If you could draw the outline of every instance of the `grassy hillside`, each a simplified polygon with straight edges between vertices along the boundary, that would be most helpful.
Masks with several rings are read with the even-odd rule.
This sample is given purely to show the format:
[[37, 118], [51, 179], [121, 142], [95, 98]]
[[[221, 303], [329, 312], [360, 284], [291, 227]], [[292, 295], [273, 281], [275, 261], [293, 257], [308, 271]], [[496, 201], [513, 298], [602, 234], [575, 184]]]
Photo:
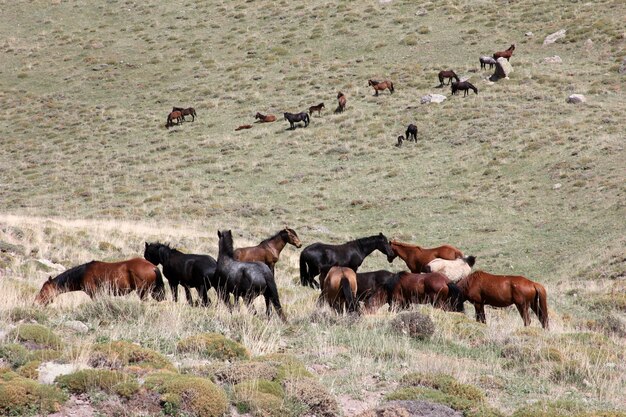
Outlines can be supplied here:
[[[624, 399], [613, 394], [624, 390], [626, 227], [625, 77], [617, 71], [625, 56], [624, 2], [518, 1], [513, 4], [491, 1], [292, 2], [256, 1], [203, 2], [65, 1], [23, 1], [4, 8], [0, 20], [0, 96], [5, 109], [0, 150], [0, 223], [1, 329], [33, 319], [59, 332], [69, 346], [81, 338], [80, 355], [67, 346], [64, 361], [87, 363], [92, 344], [104, 340], [128, 339], [182, 361], [175, 344], [183, 337], [215, 330], [243, 343], [254, 356], [286, 351], [301, 360], [339, 401], [344, 415], [354, 415], [397, 389], [406, 372], [444, 372], [487, 393], [488, 404], [508, 414], [538, 401], [562, 399], [561, 410], [626, 409]], [[382, 311], [354, 322], [315, 308], [316, 293], [297, 284], [298, 250], [287, 247], [277, 267], [277, 280], [290, 325], [211, 308], [207, 310], [169, 303], [143, 305], [135, 298], [90, 303], [81, 295], [66, 295], [48, 309], [30, 309], [35, 292], [48, 275], [57, 273], [37, 260], [49, 259], [67, 268], [93, 259], [114, 260], [141, 255], [143, 241], [164, 240], [186, 251], [217, 255], [216, 229], [233, 228], [236, 245], [254, 244], [286, 225], [295, 229], [305, 245], [318, 241], [337, 243], [376, 233], [426, 246], [450, 243], [478, 257], [477, 267], [495, 273], [519, 273], [546, 285], [553, 327], [549, 333], [524, 329], [515, 309], [487, 310], [487, 326], [472, 324], [473, 308], [467, 309], [468, 320], [425, 307], [415, 308], [434, 319], [436, 330], [431, 341], [422, 342], [394, 333], [388, 324], [397, 314]], [[488, 83], [489, 71], [480, 70], [478, 58], [506, 48], [515, 42], [511, 79]], [[449, 87], [438, 88], [437, 72], [449, 68], [478, 87], [479, 95], [451, 96]], [[321, 101], [328, 108], [320, 117], [313, 115], [309, 128], [290, 131], [281, 113], [301, 111]], [[165, 130], [165, 119], [172, 106], [196, 107], [197, 121]], [[365, 261], [363, 270], [404, 268], [399, 259], [391, 266], [378, 253]], [[253, 124], [255, 112], [276, 114], [280, 121], [235, 132], [237, 125]], [[374, 96], [367, 79], [392, 79], [397, 91]], [[89, 334], [76, 338], [62, 324], [74, 318], [89, 323]], [[418, 144], [393, 145], [411, 122], [418, 126]], [[420, 105], [420, 97], [431, 92], [449, 96], [442, 104]], [[346, 113], [333, 115], [338, 90], [348, 97]], [[567, 28], [566, 36], [553, 45], [542, 45], [545, 35]], [[588, 102], [579, 106], [565, 103], [569, 93], [584, 93]], [[121, 322], [112, 311], [130, 311], [132, 323]], [[545, 63], [545, 57], [560, 55], [561, 64]]]

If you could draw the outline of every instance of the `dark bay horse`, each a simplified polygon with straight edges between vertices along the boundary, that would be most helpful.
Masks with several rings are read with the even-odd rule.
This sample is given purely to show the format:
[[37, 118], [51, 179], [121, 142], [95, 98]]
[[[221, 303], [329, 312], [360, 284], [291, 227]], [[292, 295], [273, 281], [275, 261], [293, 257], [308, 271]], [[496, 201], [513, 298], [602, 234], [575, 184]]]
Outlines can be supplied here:
[[413, 124], [409, 124], [405, 133], [406, 137], [406, 140], [410, 141], [412, 140], [416, 142], [417, 140], [417, 134], [418, 130], [416, 125]]
[[286, 322], [286, 318], [279, 300], [279, 296], [273, 273], [267, 265], [261, 262], [242, 262], [234, 259], [233, 240], [231, 230], [218, 231], [219, 243], [219, 251], [216, 274], [221, 282], [225, 283], [222, 293], [224, 302], [232, 309], [227, 295], [233, 293], [236, 307], [238, 305], [241, 296], [249, 310], [253, 311], [251, 303], [261, 294], [265, 297], [266, 311], [268, 318], [271, 311], [270, 307], [271, 303], [279, 317]]
[[257, 112], [255, 116], [255, 119], [258, 119], [258, 122], [263, 123], [273, 122], [276, 121], [276, 116], [269, 114], [271, 115], [264, 115], [258, 112]]
[[490, 274], [483, 271], [476, 271], [456, 283], [461, 292], [464, 300], [471, 302], [474, 306], [476, 311], [476, 320], [486, 324], [484, 305], [490, 305], [496, 307], [505, 307], [515, 304], [523, 320], [525, 326], [530, 325], [531, 321], [528, 309], [530, 307], [539, 319], [543, 328], [548, 329], [549, 325], [546, 289], [541, 284], [534, 282], [522, 276], [498, 275]]
[[336, 110], [335, 109], [335, 113], [340, 113], [344, 111], [345, 109], [347, 100], [345, 95], [341, 92], [339, 92], [337, 96], [338, 102], [338, 106]]
[[444, 83], [444, 78], [448, 78], [448, 85], [451, 83], [453, 78], [458, 82], [460, 81], [460, 80], [456, 73], [452, 70], [443, 70], [445, 71], [440, 71], [438, 74], [438, 78], [440, 82], [440, 87], [443, 87]]
[[391, 300], [390, 307], [406, 309], [412, 304], [418, 304], [429, 303], [436, 307], [459, 312], [463, 312], [463, 298], [459, 287], [444, 275], [439, 273], [423, 273], [417, 274], [406, 272], [399, 273], [391, 292]]
[[384, 91], [385, 89], [389, 89], [391, 95], [395, 90], [392, 82], [387, 80], [384, 81], [368, 80], [368, 85], [373, 87], [375, 91], [375, 96], [379, 96], [379, 91]]
[[290, 125], [290, 129], [293, 130], [295, 129], [295, 123], [300, 122], [304, 122], [304, 127], [308, 127], [310, 119], [308, 114], [305, 112], [303, 112], [295, 114], [287, 112], [284, 113], [284, 118], [289, 121]]
[[493, 54], [493, 59], [496, 60], [499, 58], [506, 58], [508, 62], [509, 61], [515, 49], [515, 45], [513, 43], [509, 48], [503, 51], [499, 51]]
[[35, 302], [45, 305], [51, 303], [56, 296], [62, 293], [77, 291], [85, 291], [92, 299], [100, 292], [109, 292], [114, 295], [124, 295], [136, 290], [141, 299], [145, 300], [149, 292], [155, 300], [160, 301], [165, 298], [164, 285], [161, 273], [155, 265], [146, 260], [139, 258], [134, 258], [129, 260], [112, 263], [93, 261], [75, 267], [65, 271], [54, 278], [49, 277], [36, 297]]
[[207, 292], [211, 287], [216, 285], [217, 282], [214, 277], [217, 263], [215, 259], [208, 255], [190, 254], [186, 254], [159, 242], [151, 243], [146, 242], [144, 250], [144, 258], [156, 265], [163, 264], [163, 272], [169, 283], [174, 302], [178, 302], [178, 284], [182, 285], [185, 291], [186, 298], [189, 304], [193, 305], [193, 301], [190, 288], [195, 288], [202, 299], [202, 305], [206, 306], [210, 304]]
[[174, 126], [174, 120], [176, 120], [176, 124], [178, 125], [178, 124], [182, 123], [183, 119], [182, 113], [179, 111], [173, 111], [169, 114], [168, 114], [165, 127], [168, 128]]
[[398, 279], [398, 273], [381, 270], [362, 273], [357, 273], [357, 300], [364, 303], [365, 311], [373, 313], [386, 303], [391, 303], [391, 297], [395, 284]]
[[473, 90], [477, 95], [478, 93], [478, 89], [468, 81], [465, 81], [461, 82], [453, 82], [451, 86], [452, 94], [453, 95], [455, 95], [459, 90], [464, 91], [464, 97], [469, 94], [469, 89]]
[[234, 251], [234, 258], [239, 261], [244, 261], [248, 262], [257, 261], [263, 262], [270, 267], [273, 274], [275, 270], [275, 264], [278, 262], [280, 254], [286, 244], [290, 244], [298, 248], [302, 247], [302, 243], [294, 230], [286, 227], [271, 237], [262, 241], [258, 246], [239, 248]]
[[356, 273], [351, 269], [347, 267], [342, 267], [334, 266], [329, 269], [322, 271], [320, 276], [321, 290], [321, 297], [327, 301], [329, 305], [333, 308], [340, 314], [344, 312], [359, 312], [359, 306], [357, 296], [357, 280]]
[[308, 285], [312, 288], [319, 288], [319, 284], [314, 278], [319, 274], [322, 269], [328, 269], [332, 266], [343, 266], [348, 267], [356, 272], [365, 258], [375, 250], [378, 250], [392, 260], [393, 252], [388, 240], [381, 232], [380, 234], [362, 238], [339, 245], [335, 245], [325, 244], [317, 242], [306, 247], [300, 254], [300, 280], [303, 287]]
[[318, 112], [318, 116], [322, 115], [321, 114], [321, 110], [325, 108], [324, 103], [317, 104], [319, 105], [309, 107], [309, 113], [312, 117], [313, 112], [316, 111]]
[[195, 109], [192, 107], [187, 108], [177, 107], [173, 107], [173, 113], [174, 111], [178, 111], [180, 112], [182, 116], [182, 120], [185, 121], [185, 116], [187, 115], [191, 115], [192, 117], [192, 122], [195, 121], [196, 113]]
[[388, 261], [392, 263], [397, 255], [406, 263], [411, 272], [415, 273], [424, 272], [424, 267], [435, 258], [439, 258], [452, 260], [463, 257], [463, 253], [458, 249], [450, 245], [444, 245], [433, 248], [424, 248], [419, 246], [395, 241], [390, 242], [393, 253], [392, 257], [388, 257]]

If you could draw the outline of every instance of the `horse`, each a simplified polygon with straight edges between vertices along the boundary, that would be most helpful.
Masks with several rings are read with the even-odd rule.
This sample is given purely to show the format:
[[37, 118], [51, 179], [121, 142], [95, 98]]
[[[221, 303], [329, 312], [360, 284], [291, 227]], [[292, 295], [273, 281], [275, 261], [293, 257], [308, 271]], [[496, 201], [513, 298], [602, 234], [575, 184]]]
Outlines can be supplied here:
[[382, 270], [378, 270], [364, 273], [357, 273], [357, 300], [364, 303], [365, 312], [374, 312], [384, 304], [391, 302], [391, 294], [396, 282], [398, 278], [398, 273]]
[[471, 273], [473, 265], [475, 264], [476, 256], [466, 256], [468, 257], [458, 258], [454, 260], [450, 260], [437, 258], [428, 263], [424, 268], [424, 272], [436, 272], [441, 273], [446, 276], [451, 280], [456, 281], [466, 277]]
[[418, 274], [406, 272], [401, 272], [388, 286], [392, 286], [390, 298], [390, 310], [398, 308], [403, 309], [409, 308], [410, 304], [423, 303], [429, 303], [436, 307], [459, 312], [463, 312], [463, 297], [459, 287], [444, 275], [436, 272], [430, 273], [422, 273]]
[[338, 92], [337, 98], [338, 100], [338, 106], [336, 110], [335, 109], [335, 113], [340, 113], [344, 111], [345, 109], [347, 100], [345, 95], [341, 92]]
[[258, 112], [257, 112], [255, 116], [255, 119], [259, 119], [259, 121], [257, 122], [264, 123], [272, 122], [276, 121], [276, 116], [269, 114], [271, 115], [264, 115]]
[[319, 105], [309, 107], [309, 113], [312, 117], [312, 115], [314, 111], [318, 111], [318, 116], [322, 115], [321, 114], [321, 110], [325, 108], [324, 103], [317, 104]]
[[373, 87], [375, 91], [375, 96], [378, 96], [379, 92], [380, 91], [384, 91], [385, 89], [389, 89], [391, 95], [395, 90], [392, 82], [387, 80], [380, 82], [381, 81], [372, 80], [368, 80], [368, 85]]
[[493, 57], [489, 56], [482, 56], [479, 58], [480, 66], [481, 64], [481, 69], [486, 69], [486, 65], [489, 65], [490, 70], [496, 63], [497, 62]]
[[192, 117], [192, 122], [194, 122], [195, 121], [196, 113], [195, 109], [193, 107], [185, 108], [177, 107], [173, 107], [173, 111], [180, 111], [182, 116], [182, 120], [185, 121], [185, 117], [183, 116], [189, 115], [193, 116]]
[[456, 283], [461, 291], [464, 300], [472, 303], [476, 311], [476, 321], [486, 323], [484, 305], [490, 305], [496, 307], [505, 307], [515, 304], [523, 320], [525, 326], [530, 325], [531, 321], [528, 309], [529, 306], [537, 316], [544, 329], [549, 329], [549, 324], [546, 289], [541, 285], [522, 276], [496, 275], [481, 271], [476, 271]]
[[320, 297], [326, 300], [330, 306], [336, 310], [340, 314], [346, 311], [349, 313], [359, 313], [359, 306], [357, 298], [357, 277], [355, 272], [351, 268], [345, 267], [334, 266], [327, 269], [322, 270], [320, 276], [321, 289], [322, 289]]
[[144, 253], [144, 258], [155, 265], [163, 264], [163, 272], [168, 281], [174, 302], [178, 302], [178, 285], [181, 284], [184, 289], [187, 301], [191, 305], [193, 305], [193, 301], [190, 288], [195, 288], [202, 299], [202, 305], [206, 306], [210, 304], [207, 292], [213, 285], [217, 288], [217, 281], [215, 280], [216, 260], [209, 255], [191, 254], [186, 254], [172, 248], [168, 245], [157, 242], [151, 243], [145, 242]]
[[455, 95], [459, 90], [463, 90], [464, 92], [464, 98], [468, 93], [469, 95], [469, 89], [471, 89], [476, 93], [474, 94], [478, 94], [478, 89], [468, 81], [464, 81], [462, 82], [453, 82], [451, 86], [452, 94], [453, 95]]
[[287, 112], [284, 113], [284, 118], [289, 121], [290, 125], [290, 129], [293, 130], [295, 129], [295, 123], [303, 121], [305, 123], [304, 127], [308, 127], [310, 120], [309, 115], [305, 112], [303, 112], [295, 114]]
[[414, 273], [425, 272], [424, 268], [428, 263], [437, 258], [452, 260], [464, 257], [463, 253], [458, 249], [450, 245], [444, 245], [433, 248], [426, 248], [396, 241], [391, 241], [390, 246], [393, 252], [392, 256], [387, 257], [390, 264], [398, 256], [405, 262], [410, 271]]
[[515, 49], [515, 45], [513, 43], [508, 49], [503, 51], [499, 51], [493, 54], [493, 59], [496, 60], [499, 58], [506, 58], [508, 62], [509, 61]]
[[79, 265], [63, 272], [54, 278], [49, 277], [34, 300], [37, 304], [48, 305], [59, 294], [76, 291], [83, 291], [93, 299], [101, 292], [108, 291], [115, 296], [124, 295], [136, 290], [142, 301], [147, 298], [149, 292], [156, 301], [162, 301], [165, 297], [163, 278], [159, 269], [153, 264], [146, 260], [139, 258], [135, 258], [124, 261], [112, 263], [97, 261], [93, 261]]
[[228, 230], [224, 231], [218, 231], [219, 247], [216, 274], [224, 286], [221, 293], [225, 303], [232, 310], [228, 297], [231, 292], [234, 296], [235, 306], [238, 306], [239, 297], [242, 297], [249, 310], [254, 313], [252, 303], [256, 297], [262, 294], [265, 300], [267, 317], [271, 316], [270, 302], [280, 319], [286, 322], [286, 318], [281, 306], [278, 292], [273, 273], [267, 265], [261, 262], [242, 262], [234, 259], [232, 232]]
[[238, 127], [234, 130], [237, 131], [247, 129], [249, 129], [253, 127], [252, 125], [242, 125]]
[[300, 254], [300, 279], [301, 285], [305, 286], [309, 285], [312, 288], [319, 288], [319, 284], [314, 278], [319, 274], [321, 270], [333, 266], [343, 266], [348, 267], [356, 272], [365, 258], [375, 250], [378, 250], [389, 258], [394, 255], [387, 238], [381, 233], [379, 235], [375, 235], [358, 239], [339, 245], [333, 245], [316, 242], [306, 247]]
[[404, 136], [401, 135], [397, 137], [397, 144], [394, 146], [399, 147], [403, 146], [402, 145], [402, 143], [405, 139]]
[[183, 119], [182, 113], [179, 111], [173, 111], [169, 114], [168, 114], [165, 127], [168, 128], [174, 126], [173, 120], [177, 120], [176, 121], [177, 126], [178, 124], [182, 123]]
[[417, 126], [413, 124], [409, 124], [405, 133], [406, 137], [406, 140], [410, 141], [412, 140], [416, 142], [417, 142], [417, 135], [418, 129], [417, 131]]
[[234, 251], [234, 259], [247, 262], [258, 261], [263, 262], [270, 267], [273, 275], [275, 271], [275, 264], [278, 262], [280, 254], [286, 244], [290, 244], [298, 248], [302, 247], [302, 243], [294, 230], [286, 227], [285, 228], [269, 238], [262, 241], [258, 246], [239, 248]]
[[438, 78], [440, 82], [440, 86], [438, 87], [443, 87], [444, 83], [444, 78], [448, 78], [448, 86], [451, 83], [453, 78], [458, 82], [461, 80], [459, 78], [453, 70], [443, 70], [445, 71], [440, 71], [438, 74]]

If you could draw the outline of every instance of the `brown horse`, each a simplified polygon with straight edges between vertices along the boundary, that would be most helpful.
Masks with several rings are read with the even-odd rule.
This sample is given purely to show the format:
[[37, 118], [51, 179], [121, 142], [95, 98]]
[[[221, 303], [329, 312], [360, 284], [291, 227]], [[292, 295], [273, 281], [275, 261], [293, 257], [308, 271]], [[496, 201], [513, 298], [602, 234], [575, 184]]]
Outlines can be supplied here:
[[391, 290], [390, 307], [406, 309], [412, 304], [418, 304], [429, 303], [444, 310], [463, 311], [463, 302], [461, 293], [458, 287], [444, 275], [437, 272], [417, 274], [406, 272], [400, 272]]
[[264, 115], [258, 112], [257, 113], [255, 116], [255, 119], [259, 119], [259, 121], [257, 122], [264, 123], [272, 122], [276, 121], [276, 116], [269, 114], [271, 115]]
[[373, 87], [375, 91], [375, 96], [378, 96], [379, 92], [380, 91], [384, 91], [385, 89], [389, 89], [391, 95], [395, 90], [392, 82], [387, 80], [380, 82], [381, 81], [372, 80], [368, 80], [368, 85]]
[[150, 293], [155, 300], [160, 301], [165, 299], [164, 284], [161, 272], [153, 263], [141, 258], [134, 258], [129, 260], [113, 263], [94, 261], [77, 266], [62, 273], [54, 278], [50, 277], [43, 285], [35, 300], [38, 303], [45, 305], [51, 303], [56, 296], [62, 293], [76, 291], [85, 291], [92, 299], [100, 292], [108, 291], [114, 295], [124, 295], [136, 290], [142, 300]]
[[499, 58], [506, 58], [508, 62], [509, 61], [515, 49], [515, 45], [513, 43], [508, 49], [503, 51], [499, 51], [493, 54], [493, 58], [496, 60]]
[[177, 107], [173, 107], [172, 111], [180, 111], [182, 115], [182, 120], [185, 121], [185, 116], [187, 115], [191, 115], [192, 117], [192, 122], [195, 121], [196, 113], [195, 109], [193, 107], [185, 108]]
[[484, 305], [490, 305], [496, 307], [505, 307], [515, 304], [524, 322], [524, 326], [528, 326], [531, 322], [528, 308], [530, 307], [539, 319], [543, 328], [548, 329], [549, 325], [546, 289], [540, 284], [532, 281], [522, 276], [496, 275], [490, 274], [483, 271], [476, 271], [456, 283], [461, 291], [464, 300], [471, 302], [474, 306], [476, 311], [476, 320], [486, 324]]
[[234, 130], [237, 131], [247, 129], [249, 129], [253, 127], [252, 125], [242, 125], [238, 127]]
[[335, 109], [335, 113], [340, 113], [344, 111], [345, 109], [347, 100], [345, 95], [341, 92], [339, 92], [337, 96], [338, 102], [338, 106], [336, 110]]
[[294, 230], [287, 227], [271, 237], [262, 241], [258, 246], [239, 248], [234, 251], [234, 259], [239, 261], [246, 262], [260, 261], [268, 265], [274, 274], [275, 265], [278, 261], [281, 252], [288, 243], [298, 248], [302, 247], [302, 243]]
[[325, 108], [324, 103], [317, 104], [319, 105], [309, 107], [309, 113], [312, 117], [313, 112], [316, 111], [318, 112], [318, 116], [322, 115], [321, 114], [321, 110]]
[[320, 282], [322, 291], [320, 297], [325, 299], [331, 307], [335, 309], [338, 313], [346, 312], [358, 312], [357, 287], [357, 279], [356, 272], [347, 267], [332, 266], [330, 269], [321, 271]]
[[165, 127], [168, 128], [174, 126], [174, 125], [173, 121], [176, 120], [176, 125], [180, 124], [183, 120], [183, 116], [181, 112], [179, 111], [172, 111], [167, 117], [167, 119]]
[[453, 78], [458, 82], [461, 80], [459, 78], [453, 70], [443, 70], [445, 71], [440, 71], [438, 74], [438, 78], [440, 82], [439, 88], [444, 86], [444, 78], [448, 78], [448, 85], [451, 83]]
[[390, 244], [393, 251], [394, 255], [387, 258], [390, 263], [398, 256], [403, 260], [404, 260], [411, 272], [415, 273], [424, 272], [424, 269], [427, 264], [436, 258], [452, 260], [463, 257], [463, 253], [458, 249], [450, 245], [444, 245], [433, 248], [423, 248], [419, 246], [395, 241], [391, 241]]

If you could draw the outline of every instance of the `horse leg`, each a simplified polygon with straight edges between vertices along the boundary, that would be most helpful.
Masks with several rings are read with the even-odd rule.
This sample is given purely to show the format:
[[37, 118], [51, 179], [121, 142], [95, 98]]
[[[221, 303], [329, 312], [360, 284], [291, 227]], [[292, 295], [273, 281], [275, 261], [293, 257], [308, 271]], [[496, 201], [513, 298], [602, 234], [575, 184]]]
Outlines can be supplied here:
[[183, 285], [183, 286], [185, 293], [186, 298], [188, 303], [192, 306], [194, 305], [192, 296], [189, 287], [185, 285]]
[[529, 326], [531, 322], [531, 320], [529, 314], [528, 303], [524, 302], [520, 304], [516, 304], [516, 306], [523, 320], [524, 324], [524, 326]]
[[201, 295], [202, 301], [202, 306], [206, 307], [210, 305], [210, 301], [208, 297], [208, 291], [207, 287], [203, 285], [198, 290], [200, 297]]
[[486, 323], [486, 319], [485, 315], [484, 306], [483, 304], [474, 303], [474, 305], [476, 312], [476, 321], [487, 324]]
[[173, 280], [169, 280], [169, 283], [172, 294], [173, 300], [174, 302], [178, 302], [178, 282], [174, 282]]

